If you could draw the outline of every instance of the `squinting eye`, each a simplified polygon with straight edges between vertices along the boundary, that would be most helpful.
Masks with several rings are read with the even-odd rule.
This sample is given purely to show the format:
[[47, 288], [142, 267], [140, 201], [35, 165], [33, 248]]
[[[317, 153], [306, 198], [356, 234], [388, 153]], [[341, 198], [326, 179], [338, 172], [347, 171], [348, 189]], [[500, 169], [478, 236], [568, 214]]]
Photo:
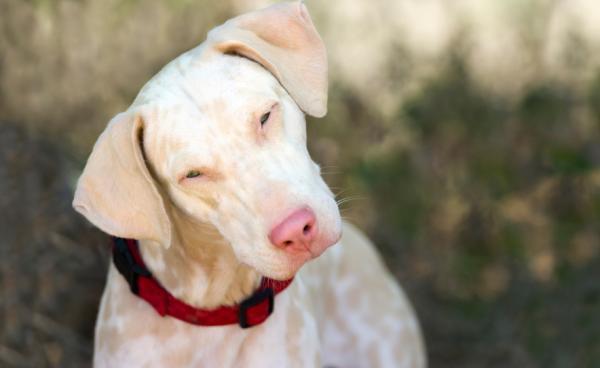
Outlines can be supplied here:
[[260, 119], [261, 126], [265, 124], [269, 118], [271, 113], [270, 111], [266, 113], [261, 116]]
[[203, 174], [200, 171], [196, 170], [191, 170], [186, 174], [186, 178], [193, 178], [201, 176]]

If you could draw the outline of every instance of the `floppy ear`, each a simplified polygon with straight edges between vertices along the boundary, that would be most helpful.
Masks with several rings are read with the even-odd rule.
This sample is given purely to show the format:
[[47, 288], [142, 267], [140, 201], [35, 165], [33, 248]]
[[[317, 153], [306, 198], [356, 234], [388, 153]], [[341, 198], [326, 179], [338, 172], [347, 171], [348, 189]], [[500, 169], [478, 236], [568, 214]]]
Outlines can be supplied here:
[[147, 168], [142, 151], [143, 118], [139, 113], [125, 112], [115, 116], [98, 139], [77, 184], [73, 204], [74, 208], [96, 226], [108, 234], [121, 237], [156, 241], [166, 247], [170, 245], [171, 225], [161, 196]]
[[315, 28], [304, 4], [300, 2], [278, 4], [234, 18], [209, 32], [207, 39], [209, 46], [223, 53], [238, 54], [257, 62], [273, 74], [305, 113], [317, 117], [325, 116], [327, 109], [327, 58], [324, 44]]

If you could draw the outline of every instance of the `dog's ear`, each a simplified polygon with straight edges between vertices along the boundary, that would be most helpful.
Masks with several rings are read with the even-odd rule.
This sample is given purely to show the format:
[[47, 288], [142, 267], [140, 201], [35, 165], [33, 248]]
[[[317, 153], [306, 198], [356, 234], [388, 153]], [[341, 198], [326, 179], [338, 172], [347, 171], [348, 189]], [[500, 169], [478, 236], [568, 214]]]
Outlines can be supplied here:
[[324, 44], [316, 30], [304, 4], [300, 2], [278, 4], [234, 18], [209, 32], [207, 39], [209, 46], [222, 53], [237, 54], [250, 59], [260, 64], [274, 75], [304, 112], [315, 117], [325, 116], [327, 109], [327, 57]]
[[78, 181], [73, 203], [73, 207], [95, 225], [108, 234], [120, 237], [155, 241], [166, 247], [170, 247], [171, 235], [171, 225], [162, 198], [145, 162], [142, 145], [144, 119], [141, 113], [124, 112], [115, 116], [98, 139]]

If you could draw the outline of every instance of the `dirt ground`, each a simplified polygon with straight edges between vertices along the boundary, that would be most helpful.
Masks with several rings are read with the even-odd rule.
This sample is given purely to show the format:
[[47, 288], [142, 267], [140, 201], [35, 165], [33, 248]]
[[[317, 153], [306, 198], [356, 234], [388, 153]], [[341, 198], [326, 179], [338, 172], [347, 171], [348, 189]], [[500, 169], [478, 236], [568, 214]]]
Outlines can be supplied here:
[[[334, 191], [347, 200], [341, 214], [364, 229], [378, 246], [386, 262], [413, 302], [423, 327], [431, 367], [600, 367], [600, 53], [599, 6], [596, 0], [550, 1], [469, 1], [335, 0], [307, 3], [330, 52], [329, 114], [323, 119], [307, 119], [310, 152]], [[73, 187], [94, 142], [110, 117], [126, 108], [142, 85], [170, 59], [201, 41], [208, 29], [237, 13], [256, 7], [268, 1], [106, 0], [7, 0], [0, 2], [0, 367], [90, 367], [94, 322], [109, 260], [107, 238], [71, 209]]]
[[[0, 252], [0, 365], [7, 367], [89, 367], [92, 351], [94, 322], [109, 260], [107, 236], [92, 227], [70, 208], [72, 182], [77, 173], [77, 165], [66, 155], [43, 138], [33, 138], [16, 125], [5, 123], [0, 125], [0, 191], [1, 195]], [[600, 292], [600, 261], [596, 258], [584, 267], [569, 273], [566, 280], [542, 286], [533, 280], [516, 264], [510, 267], [514, 279], [501, 296], [493, 300], [478, 298], [456, 298], [441, 290], [433, 278], [424, 278], [414, 271], [414, 255], [400, 255], [384, 250], [387, 262], [407, 291], [419, 315], [425, 334], [431, 367], [595, 367], [599, 355], [598, 336]], [[375, 232], [374, 238], [385, 243]]]

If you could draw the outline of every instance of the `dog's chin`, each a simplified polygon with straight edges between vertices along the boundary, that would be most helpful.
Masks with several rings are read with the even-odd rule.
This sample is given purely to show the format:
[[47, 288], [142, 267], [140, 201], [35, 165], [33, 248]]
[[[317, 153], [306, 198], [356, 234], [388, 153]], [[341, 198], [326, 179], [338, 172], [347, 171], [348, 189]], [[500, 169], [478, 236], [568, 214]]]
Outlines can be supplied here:
[[336, 234], [336, 235], [329, 239], [321, 239], [319, 244], [309, 251], [295, 252], [291, 253], [279, 252], [276, 253], [273, 258], [261, 265], [257, 265], [254, 268], [258, 273], [265, 277], [272, 279], [281, 281], [293, 278], [303, 265], [321, 255], [330, 247], [338, 242], [341, 236]]
[[286, 257], [275, 264], [270, 265], [266, 267], [255, 267], [256, 271], [262, 275], [271, 279], [281, 281], [288, 280], [294, 277], [301, 267], [313, 258], [309, 253], [299, 255], [297, 254], [291, 257]]

